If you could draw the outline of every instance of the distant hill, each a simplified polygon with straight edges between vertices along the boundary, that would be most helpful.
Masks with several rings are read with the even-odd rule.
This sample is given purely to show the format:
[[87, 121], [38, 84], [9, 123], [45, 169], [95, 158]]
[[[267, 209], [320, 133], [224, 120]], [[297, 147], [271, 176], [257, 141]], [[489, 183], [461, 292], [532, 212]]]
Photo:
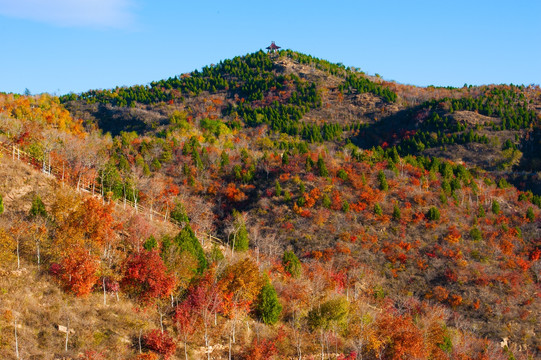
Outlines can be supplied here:
[[[365, 149], [380, 146], [386, 149], [395, 146], [401, 155], [425, 155], [445, 158], [495, 172], [525, 190], [531, 189], [539, 194], [541, 183], [541, 160], [537, 151], [540, 139], [538, 131], [541, 108], [541, 91], [538, 86], [495, 85], [458, 88], [422, 88], [387, 82], [378, 77], [368, 76], [359, 70], [332, 63], [285, 49], [272, 57], [260, 52], [224, 61], [192, 73], [154, 82], [147, 86], [138, 86], [108, 90], [93, 90], [85, 93], [65, 95], [61, 100], [73, 114], [99, 126], [104, 132], [136, 131], [141, 134], [165, 132], [171, 128], [171, 116], [176, 111], [184, 112], [187, 117], [196, 121], [206, 118], [219, 119], [230, 127], [267, 125], [271, 130], [300, 137], [312, 143], [331, 141], [338, 143], [351, 142]], [[513, 170], [522, 173], [521, 177], [513, 176]]]

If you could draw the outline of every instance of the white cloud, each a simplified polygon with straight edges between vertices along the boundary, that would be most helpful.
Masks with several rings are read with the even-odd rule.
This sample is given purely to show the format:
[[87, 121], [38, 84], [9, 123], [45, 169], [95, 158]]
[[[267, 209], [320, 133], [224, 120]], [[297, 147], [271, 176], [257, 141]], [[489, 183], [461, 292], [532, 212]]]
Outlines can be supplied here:
[[133, 25], [134, 19], [132, 0], [0, 0], [0, 15], [49, 23], [57, 26], [68, 27], [118, 28], [127, 28]]

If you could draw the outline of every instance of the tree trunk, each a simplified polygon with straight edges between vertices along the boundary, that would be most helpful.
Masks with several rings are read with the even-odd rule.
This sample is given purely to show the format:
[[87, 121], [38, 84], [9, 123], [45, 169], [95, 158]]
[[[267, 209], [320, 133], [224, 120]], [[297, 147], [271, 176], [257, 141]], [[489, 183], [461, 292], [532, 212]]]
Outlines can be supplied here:
[[232, 340], [230, 335], [229, 338], [229, 350], [228, 359], [231, 360], [232, 356]]
[[105, 278], [104, 276], [102, 281], [103, 287], [103, 301], [105, 307], [106, 304], [106, 289], [105, 282]]
[[69, 316], [67, 322], [67, 327], [65, 343], [65, 350], [67, 353], [68, 349], [69, 334], [70, 330], [70, 325]]
[[204, 335], [205, 345], [207, 352], [207, 360], [211, 360], [210, 355], [209, 343], [208, 332], [207, 325], [205, 322], [205, 333]]
[[38, 272], [40, 269], [40, 245], [39, 238], [36, 242], [37, 250], [37, 258]]
[[20, 239], [17, 239], [17, 246], [16, 250], [17, 254], [17, 269], [20, 269]]
[[19, 353], [18, 341], [17, 328], [17, 321], [15, 318], [14, 325], [15, 325], [14, 327], [15, 345], [16, 355], [16, 359], [18, 359], [20, 358]]

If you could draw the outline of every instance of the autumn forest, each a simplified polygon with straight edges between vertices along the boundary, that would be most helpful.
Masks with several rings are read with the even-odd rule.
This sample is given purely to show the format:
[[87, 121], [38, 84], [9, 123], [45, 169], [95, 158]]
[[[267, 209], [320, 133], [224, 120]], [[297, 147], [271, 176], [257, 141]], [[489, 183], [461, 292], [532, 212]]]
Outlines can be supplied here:
[[541, 357], [541, 295], [541, 89], [536, 85], [498, 85], [451, 87], [419, 87], [387, 81], [357, 69], [288, 50], [269, 54], [259, 51], [145, 85], [94, 90], [62, 96], [0, 93], [0, 359], [254, 359], [462, 359], [533, 359]]

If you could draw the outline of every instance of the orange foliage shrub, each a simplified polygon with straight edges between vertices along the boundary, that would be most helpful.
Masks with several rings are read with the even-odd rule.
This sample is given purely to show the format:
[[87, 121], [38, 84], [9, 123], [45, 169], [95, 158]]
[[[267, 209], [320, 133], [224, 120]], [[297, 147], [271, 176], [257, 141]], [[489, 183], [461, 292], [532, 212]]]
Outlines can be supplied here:
[[225, 195], [228, 199], [232, 201], [237, 202], [243, 201], [247, 199], [247, 196], [241, 190], [237, 189], [236, 185], [233, 183], [229, 183], [226, 188], [225, 191]]
[[445, 240], [450, 243], [457, 243], [460, 241], [461, 237], [461, 235], [456, 226], [453, 225], [449, 227], [448, 234]]
[[460, 305], [461, 304], [463, 299], [462, 298], [460, 295], [452, 294], [449, 299], [449, 303], [452, 307], [456, 307]]

